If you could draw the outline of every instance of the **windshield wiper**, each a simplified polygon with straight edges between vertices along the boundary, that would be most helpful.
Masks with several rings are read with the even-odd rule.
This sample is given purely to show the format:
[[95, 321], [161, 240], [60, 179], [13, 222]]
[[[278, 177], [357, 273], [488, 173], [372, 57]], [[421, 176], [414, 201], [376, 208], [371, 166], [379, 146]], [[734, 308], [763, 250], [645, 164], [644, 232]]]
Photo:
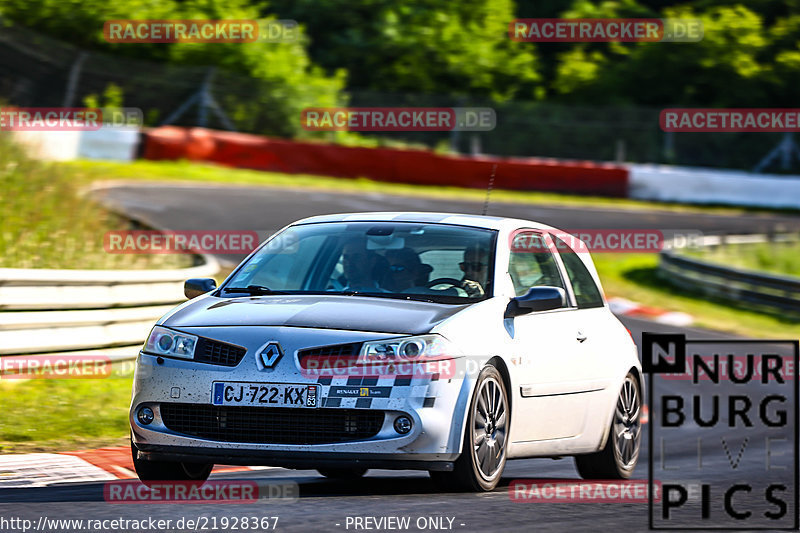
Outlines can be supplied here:
[[265, 286], [259, 285], [249, 285], [246, 287], [227, 287], [223, 289], [224, 292], [239, 293], [247, 293], [253, 295], [288, 294], [287, 292], [273, 290]]
[[436, 303], [434, 300], [427, 296], [411, 294], [395, 293], [389, 293], [351, 290], [341, 291], [333, 293], [338, 295], [370, 297], [391, 299], [408, 300], [424, 301], [432, 303]]

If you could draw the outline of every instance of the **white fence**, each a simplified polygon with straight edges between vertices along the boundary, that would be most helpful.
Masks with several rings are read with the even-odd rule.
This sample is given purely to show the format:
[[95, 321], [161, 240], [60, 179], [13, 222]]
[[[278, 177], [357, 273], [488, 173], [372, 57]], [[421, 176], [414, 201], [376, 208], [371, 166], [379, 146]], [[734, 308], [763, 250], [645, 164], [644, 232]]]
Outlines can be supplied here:
[[668, 202], [708, 204], [724, 204], [771, 208], [789, 208], [800, 209], [800, 176], [788, 176], [761, 174], [700, 168], [664, 166], [660, 165], [629, 165], [629, 197], [638, 199]]
[[59, 161], [67, 161], [82, 158], [102, 160], [132, 161], [136, 156], [140, 139], [140, 133], [137, 129], [106, 127], [93, 131], [13, 131], [14, 139], [25, 147], [30, 155], [39, 159]]

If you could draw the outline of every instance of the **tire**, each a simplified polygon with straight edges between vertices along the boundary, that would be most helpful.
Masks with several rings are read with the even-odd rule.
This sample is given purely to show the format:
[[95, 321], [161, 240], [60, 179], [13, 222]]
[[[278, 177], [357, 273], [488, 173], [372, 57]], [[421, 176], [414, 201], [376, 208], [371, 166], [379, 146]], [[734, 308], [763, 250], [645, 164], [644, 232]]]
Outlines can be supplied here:
[[140, 480], [144, 483], [159, 481], [190, 481], [205, 482], [208, 478], [212, 470], [214, 465], [210, 463], [188, 463], [168, 461], [151, 461], [138, 459], [136, 447], [131, 440], [131, 449], [134, 468]]
[[481, 372], [477, 381], [468, 413], [461, 454], [456, 461], [452, 472], [430, 471], [430, 476], [439, 487], [452, 490], [480, 492], [491, 491], [497, 486], [502, 476], [506, 461], [507, 438], [510, 416], [507, 393], [501, 374], [494, 366], [487, 366]]
[[642, 433], [641, 422], [642, 401], [640, 388], [637, 378], [630, 372], [626, 377], [619, 394], [605, 446], [601, 451], [591, 454], [575, 456], [575, 465], [581, 477], [585, 479], [629, 479], [632, 475], [638, 460], [641, 444]]
[[337, 480], [356, 479], [363, 477], [369, 469], [365, 468], [360, 468], [357, 467], [353, 468], [321, 468], [316, 470], [324, 477]]

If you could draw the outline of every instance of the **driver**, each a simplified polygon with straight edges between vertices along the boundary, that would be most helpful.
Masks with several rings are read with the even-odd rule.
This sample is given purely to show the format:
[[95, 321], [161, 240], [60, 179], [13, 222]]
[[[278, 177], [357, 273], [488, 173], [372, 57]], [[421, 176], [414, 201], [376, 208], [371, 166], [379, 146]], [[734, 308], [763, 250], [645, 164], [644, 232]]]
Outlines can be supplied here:
[[465, 249], [463, 260], [459, 265], [460, 269], [464, 272], [461, 282], [461, 288], [464, 289], [469, 297], [483, 297], [485, 293], [484, 287], [488, 280], [488, 260], [489, 254], [487, 249], [478, 245], [471, 245]]

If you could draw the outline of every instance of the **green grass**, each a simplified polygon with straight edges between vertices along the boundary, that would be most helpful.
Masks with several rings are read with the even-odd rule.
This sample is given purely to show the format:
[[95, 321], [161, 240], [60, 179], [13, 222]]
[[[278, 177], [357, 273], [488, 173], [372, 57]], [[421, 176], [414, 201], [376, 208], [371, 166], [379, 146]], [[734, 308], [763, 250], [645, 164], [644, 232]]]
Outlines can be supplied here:
[[705, 296], [674, 286], [657, 275], [658, 254], [611, 254], [599, 253], [593, 255], [604, 289], [608, 295], [623, 297], [643, 305], [667, 310], [687, 313], [695, 318], [695, 326], [757, 338], [771, 338], [796, 339], [800, 338], [800, 322], [785, 317], [752, 311], [744, 305]]
[[21, 381], [0, 378], [0, 453], [16, 453], [40, 451], [67, 451], [126, 444], [129, 432], [127, 414], [131, 395], [132, 371], [120, 376], [114, 376], [103, 379], [37, 379]]
[[800, 276], [800, 242], [782, 242], [747, 244], [732, 244], [702, 248], [686, 249], [682, 253], [696, 258], [715, 263], [723, 264], [727, 266], [751, 270], [763, 271], [781, 275]]
[[186, 255], [169, 254], [151, 255], [107, 254], [103, 247], [103, 237], [107, 231], [129, 229], [129, 222], [86, 198], [83, 189], [83, 182], [74, 169], [63, 164], [42, 162], [29, 158], [20, 147], [12, 143], [7, 134], [0, 134], [0, 194], [2, 198], [0, 237], [0, 267], [15, 268], [47, 268], [86, 269], [101, 268], [118, 269], [177, 268], [191, 265], [191, 258]]
[[[181, 181], [205, 183], [315, 189], [337, 192], [376, 193], [483, 202], [487, 193], [483, 190], [448, 186], [418, 185], [374, 181], [364, 178], [351, 179], [297, 174], [288, 174], [242, 169], [185, 161], [152, 161], [140, 160], [128, 163], [89, 161], [65, 162], [66, 167], [74, 170], [83, 182], [102, 180], [164, 181]], [[764, 210], [729, 207], [702, 207], [679, 204], [657, 203], [621, 198], [595, 197], [544, 192], [495, 189], [491, 194], [491, 202], [499, 202], [537, 205], [595, 207], [635, 210], [658, 210], [676, 212], [716, 214], [740, 214], [746, 212], [760, 212]]]

